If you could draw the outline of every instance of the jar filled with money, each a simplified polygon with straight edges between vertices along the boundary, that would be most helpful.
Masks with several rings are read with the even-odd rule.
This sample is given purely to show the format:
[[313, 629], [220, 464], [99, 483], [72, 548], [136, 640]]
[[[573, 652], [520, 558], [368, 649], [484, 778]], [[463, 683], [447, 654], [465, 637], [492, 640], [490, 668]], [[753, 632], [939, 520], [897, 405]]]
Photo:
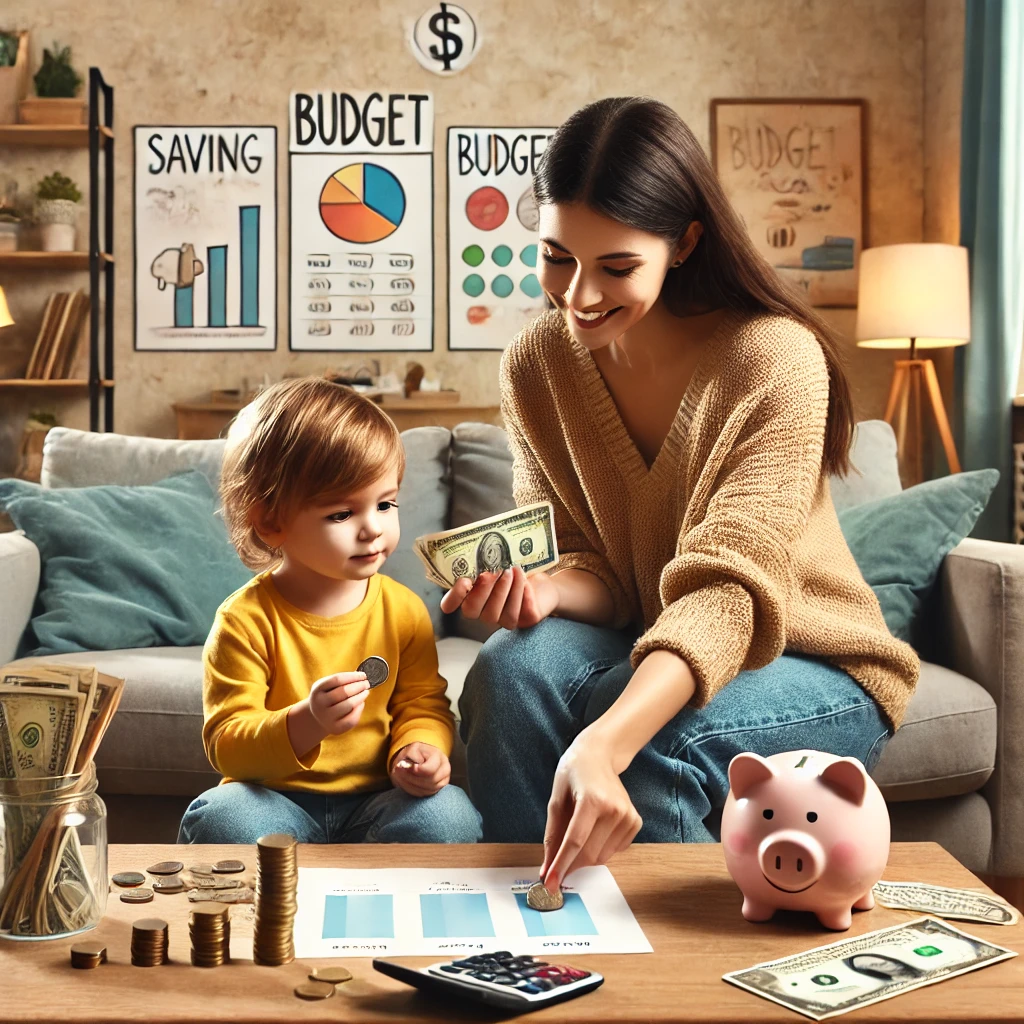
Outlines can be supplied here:
[[0, 778], [0, 938], [21, 939], [62, 938], [97, 926], [104, 913], [108, 889], [106, 808], [98, 793], [94, 763], [89, 760], [80, 774], [27, 778]]

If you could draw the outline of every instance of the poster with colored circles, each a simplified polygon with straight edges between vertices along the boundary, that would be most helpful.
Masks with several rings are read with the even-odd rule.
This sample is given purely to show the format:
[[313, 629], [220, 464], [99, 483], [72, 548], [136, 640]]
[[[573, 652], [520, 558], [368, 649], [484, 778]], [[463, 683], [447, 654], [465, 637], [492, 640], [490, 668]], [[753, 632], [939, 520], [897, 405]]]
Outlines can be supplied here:
[[[379, 94], [297, 94], [293, 95], [292, 136], [290, 141], [291, 283], [291, 350], [311, 351], [431, 351], [433, 347], [433, 191], [432, 106], [426, 96], [393, 95], [386, 104], [378, 102]], [[393, 110], [397, 113], [386, 129], [374, 122]]]
[[504, 350], [519, 330], [546, 309], [537, 274], [538, 214], [532, 195], [532, 179], [554, 128], [449, 127], [448, 140], [449, 350]]

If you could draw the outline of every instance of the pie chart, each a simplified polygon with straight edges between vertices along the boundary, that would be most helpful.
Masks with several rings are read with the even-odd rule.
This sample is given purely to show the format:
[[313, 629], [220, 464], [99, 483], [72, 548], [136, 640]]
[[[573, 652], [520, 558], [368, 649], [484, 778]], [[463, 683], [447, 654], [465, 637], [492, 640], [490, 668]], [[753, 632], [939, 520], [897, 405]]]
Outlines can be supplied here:
[[405, 194], [400, 181], [388, 170], [371, 162], [347, 165], [333, 174], [324, 185], [319, 198], [320, 216], [326, 228], [335, 236], [345, 241], [362, 244], [377, 242], [391, 235], [401, 224], [406, 208]]

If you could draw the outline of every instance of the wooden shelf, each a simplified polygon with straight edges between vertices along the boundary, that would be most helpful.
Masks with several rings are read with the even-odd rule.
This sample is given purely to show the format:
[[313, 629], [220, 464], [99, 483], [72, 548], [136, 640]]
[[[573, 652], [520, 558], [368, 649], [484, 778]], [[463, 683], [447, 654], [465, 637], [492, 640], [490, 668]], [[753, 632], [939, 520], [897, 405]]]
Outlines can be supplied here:
[[[85, 252], [52, 252], [14, 251], [12, 252], [0, 252], [0, 269], [12, 271], [23, 270], [89, 270], [89, 254]], [[111, 255], [103, 253], [100, 258], [107, 263], [113, 263], [114, 259]]]
[[[89, 125], [28, 125], [16, 124], [14, 125], [0, 125], [0, 145], [13, 146], [71, 148], [87, 148], [89, 144]], [[99, 129], [102, 142], [113, 138], [113, 130], [101, 125]]]
[[[85, 389], [89, 387], [89, 381], [82, 379], [0, 379], [0, 389], [20, 389], [43, 388], [68, 389]], [[111, 380], [104, 380], [100, 382], [100, 386], [106, 388], [112, 388], [115, 382]]]

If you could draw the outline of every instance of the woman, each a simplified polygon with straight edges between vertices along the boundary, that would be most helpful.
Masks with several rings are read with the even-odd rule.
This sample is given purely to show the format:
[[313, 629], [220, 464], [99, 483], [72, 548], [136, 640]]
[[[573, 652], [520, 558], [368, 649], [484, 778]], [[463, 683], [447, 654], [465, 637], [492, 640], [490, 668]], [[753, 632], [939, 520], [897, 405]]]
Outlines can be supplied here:
[[666, 105], [643, 99], [607, 99], [578, 110], [552, 137], [534, 184], [540, 215], [541, 283], [555, 306], [516, 337], [501, 362], [502, 406], [514, 458], [515, 502], [552, 502], [561, 557], [556, 571], [525, 578], [520, 569], [458, 581], [441, 606], [503, 627], [486, 642], [466, 681], [461, 707], [473, 798], [483, 815], [485, 841], [545, 841], [542, 877], [553, 892], [573, 867], [604, 862], [633, 841], [713, 841], [728, 788], [727, 764], [740, 750], [769, 754], [806, 747], [858, 758], [871, 768], [906, 709], [920, 667], [913, 650], [889, 635], [876, 600], [845, 545], [830, 497], [828, 475], [847, 471], [853, 408], [832, 329], [784, 285], [752, 246], [694, 135]]

